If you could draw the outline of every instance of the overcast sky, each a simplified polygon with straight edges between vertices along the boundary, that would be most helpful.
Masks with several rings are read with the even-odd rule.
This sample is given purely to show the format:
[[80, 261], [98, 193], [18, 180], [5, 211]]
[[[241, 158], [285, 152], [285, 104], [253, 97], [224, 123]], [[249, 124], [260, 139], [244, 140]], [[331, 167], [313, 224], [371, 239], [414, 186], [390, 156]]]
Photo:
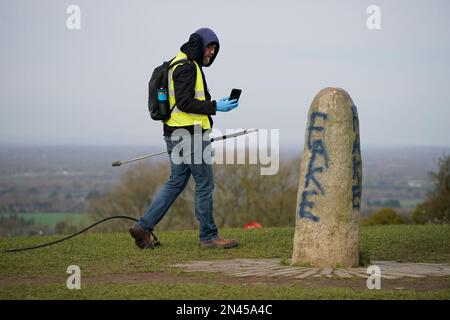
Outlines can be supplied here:
[[[163, 145], [161, 124], [151, 120], [147, 110], [147, 90], [148, 80], [154, 67], [175, 55], [192, 32], [201, 27], [209, 27], [217, 32], [221, 45], [220, 53], [212, 66], [204, 69], [213, 100], [228, 95], [232, 87], [243, 88], [239, 108], [229, 113], [219, 113], [215, 118], [215, 127], [222, 130], [229, 128], [279, 128], [282, 147], [303, 146], [307, 112], [313, 98], [323, 87], [334, 86], [347, 89], [359, 110], [362, 146], [430, 145], [450, 147], [450, 0], [415, 1], [372, 0], [320, 1], [194, 1], [105, 1], [0, 0], [0, 133], [0, 144], [17, 145]], [[81, 30], [69, 30], [65, 24], [69, 16], [65, 11], [71, 3], [81, 8]], [[366, 25], [368, 6], [373, 4], [381, 7], [381, 30], [369, 30]]]

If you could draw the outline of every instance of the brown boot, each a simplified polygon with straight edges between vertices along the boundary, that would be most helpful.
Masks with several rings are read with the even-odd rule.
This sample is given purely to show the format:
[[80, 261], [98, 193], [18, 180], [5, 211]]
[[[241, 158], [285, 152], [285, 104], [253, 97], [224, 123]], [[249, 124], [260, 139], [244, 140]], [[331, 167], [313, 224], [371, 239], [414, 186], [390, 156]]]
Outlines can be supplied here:
[[235, 247], [239, 245], [239, 241], [231, 239], [217, 238], [219, 239], [202, 241], [201, 240], [199, 244], [201, 248], [221, 248], [226, 249]]
[[131, 236], [135, 239], [135, 244], [141, 249], [145, 249], [147, 248], [154, 249], [155, 245], [153, 241], [150, 237], [150, 234], [141, 227], [136, 223], [133, 227], [129, 229], [129, 232]]

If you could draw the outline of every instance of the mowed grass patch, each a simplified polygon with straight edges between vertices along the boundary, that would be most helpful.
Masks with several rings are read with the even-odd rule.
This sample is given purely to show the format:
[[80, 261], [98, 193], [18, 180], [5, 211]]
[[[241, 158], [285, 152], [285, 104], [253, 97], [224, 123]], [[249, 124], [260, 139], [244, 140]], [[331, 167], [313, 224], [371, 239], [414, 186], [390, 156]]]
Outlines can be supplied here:
[[[231, 259], [240, 258], [270, 258], [289, 257], [292, 250], [293, 229], [281, 228], [268, 228], [256, 230], [223, 229], [221, 235], [225, 237], [238, 238], [241, 243], [240, 248], [227, 250], [219, 249], [199, 249], [198, 244], [198, 236], [197, 231], [177, 231], [155, 232], [163, 244], [154, 250], [141, 250], [136, 247], [128, 233], [87, 233], [55, 245], [35, 250], [15, 253], [2, 253], [0, 257], [0, 275], [59, 275], [66, 270], [67, 266], [74, 264], [80, 266], [84, 274], [89, 275], [162, 271], [169, 271], [168, 265], [186, 261], [195, 260]], [[61, 236], [52, 236], [50, 237], [39, 237], [0, 239], [0, 248], [5, 249], [31, 246], [45, 242], [57, 240]]]
[[276, 286], [270, 285], [222, 285], [188, 284], [158, 284], [145, 283], [141, 284], [90, 284], [82, 286], [80, 290], [70, 290], [63, 284], [41, 285], [27, 285], [0, 287], [0, 299], [7, 299], [161, 299], [180, 300], [184, 299], [195, 300], [224, 300], [228, 299], [239, 300], [250, 300], [254, 299], [269, 300], [279, 300], [283, 299], [298, 300], [341, 299], [450, 299], [450, 289], [428, 292], [415, 291], [369, 290], [342, 288], [306, 288], [297, 284]]
[[[127, 233], [87, 233], [50, 247], [24, 252], [0, 254], [0, 276], [25, 276], [64, 275], [68, 265], [79, 265], [84, 275], [98, 275], [149, 272], [182, 272], [177, 268], [170, 268], [169, 265], [194, 260], [209, 260], [247, 258], [275, 258], [285, 261], [291, 258], [294, 232], [294, 228], [264, 228], [251, 230], [235, 229], [221, 229], [221, 236], [239, 239], [242, 244], [237, 248], [227, 250], [219, 249], [199, 249], [198, 244], [198, 232], [193, 230], [155, 232], [163, 244], [154, 250], [139, 250]], [[370, 255], [371, 260], [397, 260], [415, 262], [450, 263], [450, 225], [400, 225], [396, 226], [362, 227], [361, 250]], [[62, 236], [46, 236], [44, 237], [34, 237], [6, 238], [0, 239], [0, 248], [5, 249], [33, 246], [58, 239]]]
[[450, 263], [450, 225], [387, 225], [383, 226], [371, 226], [362, 228], [361, 239], [361, 247], [364, 252], [368, 252], [372, 260], [397, 260], [407, 262]]

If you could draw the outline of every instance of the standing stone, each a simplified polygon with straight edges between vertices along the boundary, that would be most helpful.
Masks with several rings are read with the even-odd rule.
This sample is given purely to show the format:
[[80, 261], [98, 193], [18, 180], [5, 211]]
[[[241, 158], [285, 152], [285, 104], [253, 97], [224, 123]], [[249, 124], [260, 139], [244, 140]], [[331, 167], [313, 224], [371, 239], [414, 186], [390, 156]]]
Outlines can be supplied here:
[[362, 164], [360, 151], [359, 124], [357, 110], [350, 96], [345, 90], [338, 88], [325, 88], [318, 93], [311, 104], [308, 116], [308, 121], [305, 137], [305, 145], [300, 174], [300, 181], [297, 199], [296, 222], [292, 260], [293, 265], [307, 265], [317, 267], [356, 267], [359, 263], [359, 211], [361, 202], [362, 180]]

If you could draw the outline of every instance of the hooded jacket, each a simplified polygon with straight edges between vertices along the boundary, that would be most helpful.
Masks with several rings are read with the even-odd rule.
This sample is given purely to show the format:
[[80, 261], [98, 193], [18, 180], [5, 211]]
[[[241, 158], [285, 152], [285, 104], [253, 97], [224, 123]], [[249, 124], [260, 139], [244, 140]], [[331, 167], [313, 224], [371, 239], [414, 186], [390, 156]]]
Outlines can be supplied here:
[[[214, 61], [218, 53], [220, 47], [218, 38], [214, 32], [206, 27], [198, 30], [190, 36], [189, 40], [181, 46], [180, 50], [187, 55], [189, 60], [197, 62], [202, 73], [204, 89], [205, 89], [205, 100], [201, 101], [194, 98], [195, 94], [196, 70], [195, 65], [191, 63], [185, 63], [177, 67], [174, 72], [172, 77], [174, 82], [175, 96], [178, 109], [183, 112], [208, 115], [209, 120], [212, 128], [213, 122], [211, 115], [216, 115], [216, 101], [211, 101], [211, 96], [208, 90], [205, 76], [201, 67], [209, 67]], [[203, 61], [204, 51], [207, 46], [214, 43], [216, 45], [216, 49], [208, 65], [203, 65]], [[170, 136], [175, 129], [180, 127], [171, 127], [164, 123], [164, 136]], [[186, 126], [185, 129], [192, 133], [194, 132], [193, 126]]]

